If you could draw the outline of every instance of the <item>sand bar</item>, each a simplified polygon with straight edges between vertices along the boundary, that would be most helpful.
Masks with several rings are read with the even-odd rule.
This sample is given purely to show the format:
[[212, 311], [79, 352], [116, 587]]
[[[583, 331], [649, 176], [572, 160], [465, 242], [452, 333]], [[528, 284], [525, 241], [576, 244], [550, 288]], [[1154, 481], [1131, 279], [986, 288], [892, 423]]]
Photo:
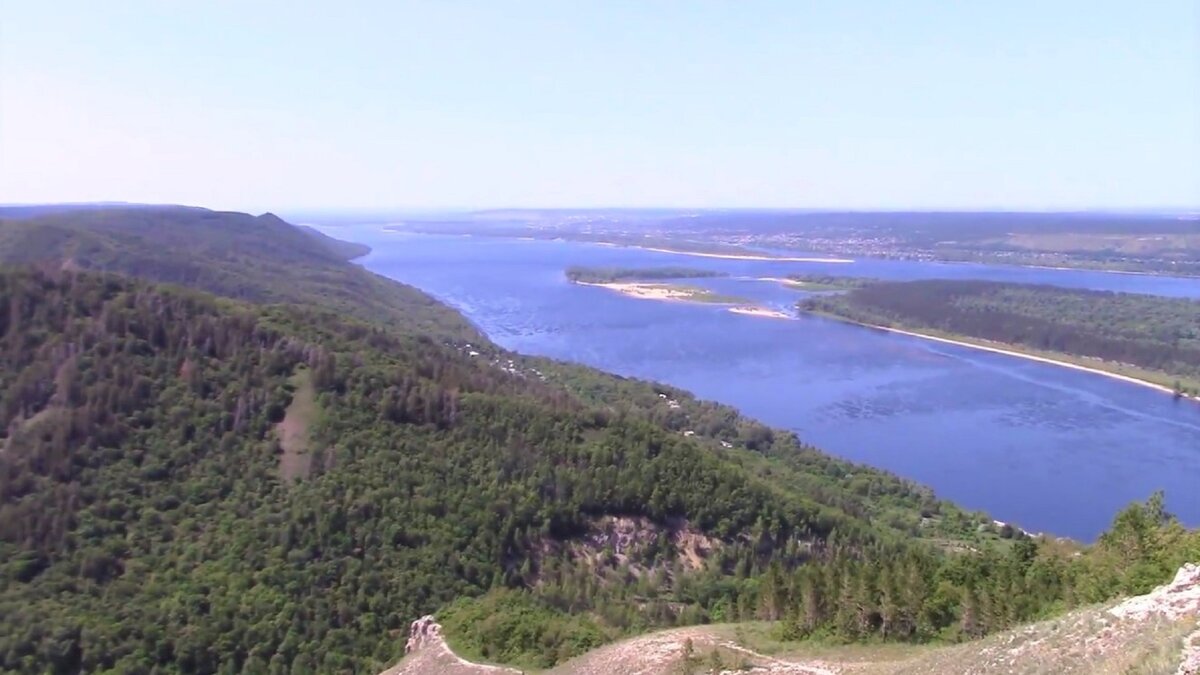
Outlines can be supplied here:
[[758, 277], [753, 279], [757, 281], [778, 283], [787, 286], [802, 288], [815, 285], [813, 283], [786, 278], [774, 277]]
[[631, 297], [642, 299], [679, 301], [696, 301], [695, 297], [708, 291], [687, 288], [683, 288], [657, 283], [625, 282], [598, 283], [590, 282], [572, 282], [578, 285], [599, 287], [615, 291]]
[[[711, 303], [703, 298], [710, 290], [687, 287], [679, 287], [656, 283], [634, 282], [613, 282], [609, 283], [573, 282], [578, 285], [599, 287], [609, 289], [637, 299], [715, 304], [725, 303]], [[784, 312], [763, 307], [750, 305], [739, 305], [732, 307], [728, 307], [728, 311], [739, 314], [778, 319], [789, 319], [793, 317]]]
[[794, 318], [785, 312], [766, 308], [754, 306], [736, 306], [727, 310], [733, 313], [760, 317], [782, 319], [789, 319]]

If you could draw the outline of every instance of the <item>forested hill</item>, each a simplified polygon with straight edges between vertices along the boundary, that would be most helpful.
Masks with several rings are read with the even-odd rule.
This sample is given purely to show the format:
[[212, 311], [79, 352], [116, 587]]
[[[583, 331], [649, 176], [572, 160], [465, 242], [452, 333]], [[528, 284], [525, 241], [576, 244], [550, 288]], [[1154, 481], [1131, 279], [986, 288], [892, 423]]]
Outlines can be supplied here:
[[478, 335], [461, 316], [416, 289], [384, 279], [347, 261], [366, 252], [361, 246], [339, 241], [293, 226], [271, 214], [256, 216], [191, 207], [116, 206], [41, 212], [34, 209], [32, 217], [0, 219], [0, 264], [34, 264], [44, 267], [110, 271], [156, 281], [184, 285], [228, 297], [266, 303], [290, 302], [322, 307], [400, 329], [468, 339]]
[[[1097, 546], [1075, 557], [1076, 546], [1032, 538], [961, 510], [894, 476], [831, 458], [793, 438], [676, 390], [502, 351], [471, 332], [461, 317], [415, 290], [358, 271], [317, 239], [272, 217], [136, 209], [125, 217], [90, 211], [3, 222], [0, 256], [30, 264], [0, 273], [0, 672], [309, 673], [372, 672], [400, 657], [407, 622], [436, 610], [455, 639], [477, 656], [535, 666], [553, 663], [614, 637], [658, 626], [714, 620], [778, 619], [785, 637], [824, 636], [847, 640], [967, 639], [1064, 607], [1154, 585], [1200, 549], [1155, 501], [1131, 507]], [[246, 301], [84, 269], [109, 270], [208, 289]], [[381, 295], [347, 293], [341, 284], [365, 280]]]
[[[543, 374], [515, 362], [495, 363], [431, 341], [296, 307], [257, 308], [107, 276], [56, 270], [0, 274], [0, 447], [0, 670], [65, 673], [109, 669], [200, 673], [221, 671], [362, 672], [399, 656], [406, 622], [456, 599], [497, 588], [540, 588], [560, 611], [606, 611], [606, 631], [681, 620], [668, 602], [692, 606], [691, 621], [722, 605], [736, 612], [751, 579], [772, 558], [800, 560], [796, 541], [823, 542], [836, 527], [861, 544], [896, 530], [867, 524], [868, 513], [881, 512], [846, 487], [860, 483], [897, 508], [895, 526], [916, 531], [919, 507], [936, 516], [941, 505], [893, 478], [869, 472], [850, 484], [846, 464], [809, 458], [786, 439], [724, 414], [701, 431], [796, 459], [770, 470], [746, 450], [715, 451], [715, 437], [677, 433], [650, 418], [596, 405], [545, 379], [565, 377], [581, 392], [620, 386], [642, 395], [637, 383], [594, 383], [587, 371]], [[630, 519], [647, 532], [644, 549], [605, 552], [567, 543], [601, 531], [606, 518]], [[662, 570], [636, 587], [602, 581], [587, 555], [628, 555], [610, 574], [631, 574], [630, 567]], [[785, 482], [805, 461], [829, 474], [809, 477], [814, 496], [830, 495], [860, 516], [818, 502]], [[590, 623], [575, 636], [546, 637], [541, 648], [568, 654], [604, 639]], [[678, 563], [672, 550], [680, 533], [703, 543], [691, 554], [712, 561], [705, 571]], [[666, 401], [647, 391], [678, 424], [700, 423], [703, 406]], [[300, 430], [301, 445], [284, 448], [287, 429]], [[643, 616], [644, 602], [659, 602], [658, 614]]]
[[1200, 300], [974, 280], [923, 280], [907, 282], [875, 282], [841, 295], [814, 297], [800, 302], [801, 309], [830, 314], [863, 323], [976, 338], [1027, 349], [1095, 360], [1090, 366], [1105, 362], [1121, 373], [1126, 365], [1141, 370], [1128, 373], [1169, 386], [1200, 390]]
[[371, 247], [364, 244], [340, 240], [329, 236], [314, 227], [301, 225], [297, 227], [317, 240], [336, 255], [346, 260], [352, 260], [366, 255], [371, 252]]
[[[19, 672], [368, 672], [400, 657], [406, 622], [436, 609], [473, 654], [544, 666], [625, 633], [663, 625], [709, 620], [784, 619], [786, 635], [831, 634], [847, 639], [968, 639], [1067, 603], [1097, 599], [1159, 581], [1196, 547], [1154, 504], [1131, 511], [1099, 551], [1078, 560], [1056, 544], [1025, 540], [1010, 551], [974, 519], [885, 474], [830, 459], [723, 409], [583, 369], [474, 357], [452, 346], [301, 308], [251, 306], [109, 276], [58, 270], [0, 273], [0, 517], [0, 670]], [[636, 407], [592, 403], [615, 394], [626, 396]], [[936, 539], [962, 547], [945, 554]]]

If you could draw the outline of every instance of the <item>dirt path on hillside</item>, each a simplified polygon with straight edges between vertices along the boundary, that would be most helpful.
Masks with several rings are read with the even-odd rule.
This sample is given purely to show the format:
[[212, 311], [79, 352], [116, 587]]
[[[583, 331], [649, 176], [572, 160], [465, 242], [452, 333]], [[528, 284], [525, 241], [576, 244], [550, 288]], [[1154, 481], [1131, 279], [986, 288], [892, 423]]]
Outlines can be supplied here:
[[[697, 626], [665, 631], [632, 638], [602, 647], [564, 663], [544, 673], [550, 675], [677, 675], [684, 673], [751, 673], [755, 675], [840, 675], [843, 671], [819, 662], [794, 662], [762, 655], [714, 634], [711, 627]], [[454, 654], [443, 638], [440, 627], [430, 615], [413, 623], [405, 657], [400, 663], [379, 675], [520, 675], [522, 671], [504, 667], [472, 663]]]
[[[719, 626], [691, 626], [644, 635], [603, 646], [542, 673], [546, 675], [697, 675], [701, 673], [772, 675], [940, 675], [944, 673], [965, 673], [1017, 675], [1122, 675], [1130, 673], [1174, 673], [1178, 675], [1200, 675], [1200, 564], [1183, 565], [1172, 581], [1146, 594], [1112, 604], [1083, 608], [1058, 617], [1026, 625], [973, 642], [916, 650], [904, 655], [889, 655], [867, 645], [851, 645], [819, 653], [822, 660], [777, 658], [759, 653], [729, 639], [727, 630]], [[454, 655], [442, 637], [441, 628], [430, 615], [413, 623], [404, 660], [380, 675], [520, 675], [520, 670], [472, 663]]]
[[[631, 675], [674, 675], [678, 673], [743, 672], [759, 675], [837, 675], [842, 672], [824, 663], [788, 661], [760, 654], [716, 635], [711, 627], [696, 626], [659, 632], [629, 639], [599, 648], [548, 671], [547, 675], [609, 675], [616, 673]], [[689, 640], [692, 651], [688, 655]]]

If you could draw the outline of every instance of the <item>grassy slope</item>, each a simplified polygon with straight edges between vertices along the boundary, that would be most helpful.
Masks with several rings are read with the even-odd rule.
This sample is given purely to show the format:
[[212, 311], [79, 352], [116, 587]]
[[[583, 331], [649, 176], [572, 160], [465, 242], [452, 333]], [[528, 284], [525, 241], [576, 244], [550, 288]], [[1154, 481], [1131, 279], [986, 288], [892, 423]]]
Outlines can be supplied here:
[[[1079, 609], [1057, 618], [1026, 625], [976, 641], [958, 645], [866, 644], [830, 644], [782, 642], [774, 638], [775, 624], [754, 622], [675, 629], [636, 637], [599, 648], [544, 672], [548, 675], [598, 675], [625, 668], [649, 675], [689, 675], [713, 672], [714, 667], [735, 672], [751, 668], [766, 675], [821, 675], [829, 673], [853, 675], [937, 675], [961, 673], [1028, 675], [1175, 675], [1186, 641], [1197, 629], [1196, 617], [1178, 620], [1156, 617], [1141, 619], [1119, 619], [1107, 613], [1107, 605]], [[481, 674], [487, 671], [464, 668], [461, 675]]]
[[1119, 619], [1107, 613], [1108, 604], [1078, 609], [1059, 617], [1022, 626], [977, 641], [956, 645], [913, 645], [891, 644], [852, 645], [799, 645], [777, 641], [772, 637], [773, 625], [760, 623], [711, 627], [712, 634], [771, 657], [803, 663], [833, 664], [839, 672], [867, 675], [938, 675], [942, 673], [1007, 673], [1011, 675], [1055, 674], [1166, 675], [1175, 673], [1185, 638], [1196, 630], [1196, 618], [1173, 620], [1160, 617], [1141, 619]]

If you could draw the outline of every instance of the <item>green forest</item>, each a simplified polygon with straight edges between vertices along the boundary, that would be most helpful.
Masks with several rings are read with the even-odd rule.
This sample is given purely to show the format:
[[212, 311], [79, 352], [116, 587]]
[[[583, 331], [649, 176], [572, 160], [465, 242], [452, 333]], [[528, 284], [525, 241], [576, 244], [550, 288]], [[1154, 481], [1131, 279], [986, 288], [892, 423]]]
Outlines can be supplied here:
[[[303, 232], [278, 239], [282, 220], [233, 214], [167, 209], [56, 215], [48, 235], [23, 220], [0, 225], [0, 375], [0, 671], [23, 673], [352, 673], [377, 671], [401, 657], [407, 624], [436, 611], [456, 646], [486, 658], [533, 667], [549, 665], [616, 637], [656, 627], [711, 621], [775, 620], [785, 639], [962, 641], [1073, 606], [1151, 588], [1200, 552], [1200, 539], [1164, 512], [1160, 495], [1126, 509], [1092, 547], [1030, 536], [939, 500], [926, 489], [883, 472], [837, 460], [786, 434], [673, 388], [506, 352], [476, 333], [461, 317], [416, 290], [369, 274], [320, 239]], [[171, 263], [187, 259], [195, 266], [184, 274]], [[239, 268], [249, 249], [262, 260]], [[622, 544], [609, 533], [632, 533]]]
[[973, 280], [924, 280], [920, 281], [871, 283], [845, 294], [805, 299], [799, 305], [801, 310], [834, 316], [861, 323], [963, 336], [1035, 350], [1132, 366], [1149, 372], [1158, 381], [1184, 393], [1200, 393], [1200, 300]]

